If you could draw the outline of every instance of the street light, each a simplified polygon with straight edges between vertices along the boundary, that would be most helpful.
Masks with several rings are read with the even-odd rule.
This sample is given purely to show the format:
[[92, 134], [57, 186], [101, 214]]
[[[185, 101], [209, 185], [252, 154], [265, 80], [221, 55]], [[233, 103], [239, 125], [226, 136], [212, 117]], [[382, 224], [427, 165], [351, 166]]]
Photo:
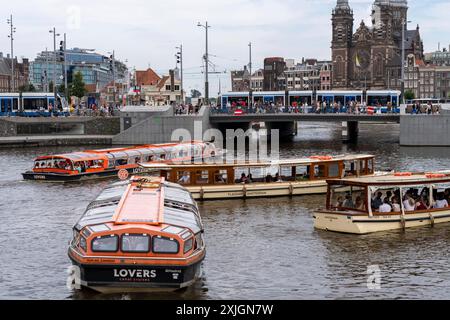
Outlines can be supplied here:
[[57, 96], [56, 83], [56, 69], [57, 59], [56, 61], [57, 56], [56, 49], [56, 37], [58, 37], [61, 35], [57, 33], [56, 32], [56, 28], [53, 28], [53, 30], [50, 30], [49, 33], [53, 34], [54, 48], [54, 56], [53, 75], [53, 83], [54, 101], [54, 107], [53, 105], [54, 111], [56, 107]]
[[176, 56], [177, 60], [177, 64], [180, 63], [181, 75], [180, 73], [181, 81], [181, 101], [183, 105], [184, 103], [184, 95], [183, 70], [183, 47], [181, 44], [180, 46], [175, 48], [179, 50]]
[[402, 94], [403, 104], [405, 104], [405, 96], [404, 98], [405, 90], [405, 32], [408, 23], [411, 23], [411, 21], [402, 20], [402, 57], [401, 76], [402, 80], [400, 81], [402, 82], [401, 89]]
[[111, 55], [110, 57], [112, 66], [111, 70], [113, 75], [113, 101], [114, 107], [116, 104], [116, 78], [115, 61], [115, 50], [111, 51], [113, 52], [109, 52], [107, 53]]
[[206, 47], [204, 59], [205, 61], [205, 104], [209, 104], [209, 70], [208, 66], [209, 62], [208, 45], [208, 30], [211, 26], [208, 25], [208, 22], [204, 25], [199, 22], [198, 22], [197, 26], [205, 28], [206, 34]]
[[11, 92], [14, 92], [15, 88], [14, 59], [14, 33], [16, 33], [16, 29], [13, 24], [13, 17], [12, 14], [8, 20], [7, 18], [7, 24], [10, 25], [10, 35], [8, 35], [11, 41], [11, 79], [10, 84]]

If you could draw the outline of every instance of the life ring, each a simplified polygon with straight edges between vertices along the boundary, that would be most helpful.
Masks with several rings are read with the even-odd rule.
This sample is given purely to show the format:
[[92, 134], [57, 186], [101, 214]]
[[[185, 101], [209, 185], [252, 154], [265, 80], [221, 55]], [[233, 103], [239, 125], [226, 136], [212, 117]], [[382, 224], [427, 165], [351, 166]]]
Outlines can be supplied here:
[[394, 176], [399, 177], [409, 177], [413, 175], [411, 172], [398, 172], [400, 173], [395, 173]]
[[429, 179], [441, 178], [445, 178], [448, 177], [444, 174], [439, 174], [427, 173], [426, 176]]
[[310, 157], [310, 159], [315, 160], [326, 161], [333, 160], [333, 157], [331, 156], [314, 156]]

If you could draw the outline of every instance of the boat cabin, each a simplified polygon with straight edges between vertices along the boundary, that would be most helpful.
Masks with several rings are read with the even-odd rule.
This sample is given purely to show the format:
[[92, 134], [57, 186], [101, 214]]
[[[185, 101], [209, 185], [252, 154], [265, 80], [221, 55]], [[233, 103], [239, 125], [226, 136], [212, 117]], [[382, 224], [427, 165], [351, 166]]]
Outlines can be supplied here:
[[450, 196], [450, 172], [441, 172], [437, 173], [399, 173], [367, 177], [339, 179], [328, 180], [328, 189], [326, 210], [332, 212], [341, 212], [346, 215], [382, 216], [391, 215], [405, 215], [424, 212], [444, 211], [449, 210]]
[[200, 164], [154, 164], [143, 164], [142, 167], [149, 169], [159, 170], [161, 176], [171, 182], [187, 186], [229, 185], [242, 184], [249, 184], [285, 182], [295, 182], [323, 180], [334, 178], [342, 178], [352, 176], [356, 177], [370, 175], [374, 174], [374, 156], [368, 155], [359, 155], [355, 156], [320, 156], [296, 160], [285, 160], [269, 162], [247, 162], [219, 163], [210, 164], [206, 163]]

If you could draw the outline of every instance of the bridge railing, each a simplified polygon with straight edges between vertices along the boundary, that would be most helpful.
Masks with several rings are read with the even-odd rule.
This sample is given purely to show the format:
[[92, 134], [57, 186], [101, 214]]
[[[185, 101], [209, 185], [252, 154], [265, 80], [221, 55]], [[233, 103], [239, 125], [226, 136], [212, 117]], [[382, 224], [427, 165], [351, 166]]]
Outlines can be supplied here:
[[328, 114], [355, 114], [353, 115], [366, 114], [372, 115], [381, 114], [400, 114], [400, 108], [376, 107], [353, 107], [355, 108], [347, 107], [325, 107], [303, 106], [296, 107], [288, 106], [263, 106], [227, 107], [217, 106], [215, 107], [211, 107], [211, 115], [237, 115], [246, 114], [250, 115], [255, 114]]

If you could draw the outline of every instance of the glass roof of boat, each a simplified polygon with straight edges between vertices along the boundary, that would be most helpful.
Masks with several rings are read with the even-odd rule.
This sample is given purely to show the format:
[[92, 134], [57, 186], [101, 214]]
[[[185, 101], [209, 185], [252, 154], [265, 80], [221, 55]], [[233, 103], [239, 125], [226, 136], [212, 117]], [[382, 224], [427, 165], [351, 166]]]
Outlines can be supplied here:
[[444, 182], [450, 182], [450, 171], [441, 171], [443, 172], [427, 173], [393, 173], [379, 174], [374, 176], [354, 177], [350, 177], [342, 179], [331, 179], [327, 181], [331, 184], [341, 184], [372, 185], [397, 185], [426, 184]]

